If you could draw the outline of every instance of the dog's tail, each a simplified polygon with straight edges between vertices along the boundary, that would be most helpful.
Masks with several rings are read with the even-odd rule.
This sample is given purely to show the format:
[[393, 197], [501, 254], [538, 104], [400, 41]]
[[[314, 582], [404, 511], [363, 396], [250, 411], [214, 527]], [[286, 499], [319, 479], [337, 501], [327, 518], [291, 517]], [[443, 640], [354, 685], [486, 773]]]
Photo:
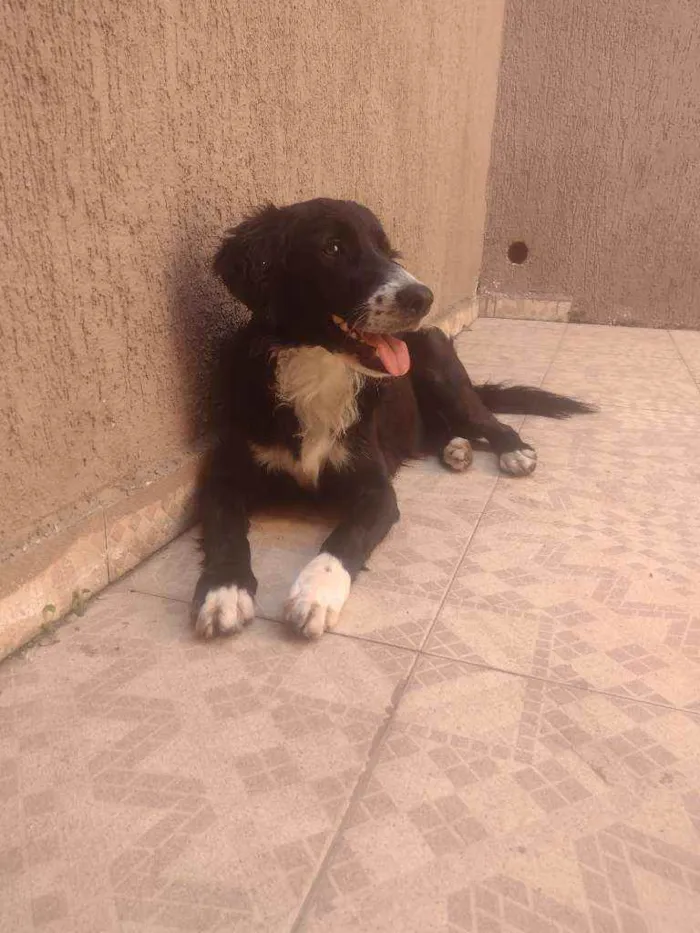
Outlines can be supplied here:
[[598, 411], [597, 407], [570, 397], [554, 393], [534, 387], [513, 385], [505, 383], [486, 383], [475, 387], [476, 392], [489, 410], [497, 414], [524, 414], [537, 415], [557, 419], [564, 419], [576, 414], [588, 414]]

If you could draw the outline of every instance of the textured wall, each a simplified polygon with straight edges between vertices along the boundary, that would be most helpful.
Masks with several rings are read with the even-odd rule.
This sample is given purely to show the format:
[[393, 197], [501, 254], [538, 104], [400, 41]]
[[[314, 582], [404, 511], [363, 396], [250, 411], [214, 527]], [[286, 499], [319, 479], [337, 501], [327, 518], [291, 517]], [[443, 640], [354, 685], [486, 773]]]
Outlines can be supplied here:
[[[507, 0], [489, 192], [489, 209], [481, 285], [484, 290], [516, 295], [529, 294], [540, 297], [573, 297], [573, 316], [588, 322], [700, 327], [700, 4], [695, 0], [576, 0]], [[521, 239], [530, 247], [529, 259], [521, 266], [508, 264], [507, 245]]]
[[0, 324], [0, 479], [3, 523], [0, 550], [26, 538], [53, 517], [86, 511], [99, 493], [179, 459], [191, 444], [198, 367], [207, 353], [206, 329], [233, 313], [206, 269], [218, 233], [248, 207], [266, 198], [287, 202], [320, 194], [360, 198], [378, 211], [417, 272], [433, 284], [443, 307], [474, 293], [481, 255], [485, 185], [500, 47], [502, 0], [382, 0], [283, 0], [114, 3], [77, 0], [72, 4], [7, 0], [0, 13], [1, 99], [5, 115], [0, 147], [3, 208], [0, 220], [0, 279], [4, 296]]

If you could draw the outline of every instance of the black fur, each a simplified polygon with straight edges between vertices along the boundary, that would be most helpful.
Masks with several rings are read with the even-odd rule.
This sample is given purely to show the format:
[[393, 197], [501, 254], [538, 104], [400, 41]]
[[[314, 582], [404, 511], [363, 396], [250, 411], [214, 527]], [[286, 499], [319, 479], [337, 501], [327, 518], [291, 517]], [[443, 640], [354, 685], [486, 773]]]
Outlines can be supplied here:
[[507, 383], [486, 383], [475, 388], [483, 403], [494, 413], [529, 414], [543, 416], [555, 419], [565, 419], [575, 414], [594, 413], [597, 409], [593, 406], [572, 398], [529, 386], [511, 385]]
[[[323, 545], [322, 552], [337, 559], [353, 579], [399, 515], [391, 479], [403, 461], [429, 454], [439, 454], [452, 439], [485, 437], [497, 455], [532, 451], [513, 429], [497, 421], [493, 410], [561, 417], [592, 410], [585, 404], [536, 389], [490, 385], [474, 388], [448, 338], [438, 329], [415, 330], [433, 301], [430, 290], [403, 271], [377, 218], [366, 208], [353, 202], [320, 199], [283, 208], [267, 205], [226, 234], [213, 268], [235, 297], [245, 303], [252, 313], [250, 324], [221, 350], [215, 397], [215, 437], [200, 480], [198, 502], [203, 538], [203, 568], [192, 605], [200, 634], [234, 631], [241, 625], [224, 624], [224, 609], [203, 608], [207, 596], [222, 587], [234, 587], [253, 595], [257, 589], [247, 537], [250, 514], [258, 508], [302, 498], [311, 503], [335, 506], [341, 521]], [[279, 397], [276, 374], [281, 350], [319, 347], [366, 374], [356, 397], [358, 416], [340, 439], [348, 456], [342, 465], [324, 464], [315, 481], [301, 483], [288, 472], [269, 470], [256, 459], [255, 449], [285, 450], [299, 462], [304, 437], [295, 409]], [[412, 366], [406, 375], [386, 376], [404, 369], [401, 343], [407, 346]]]

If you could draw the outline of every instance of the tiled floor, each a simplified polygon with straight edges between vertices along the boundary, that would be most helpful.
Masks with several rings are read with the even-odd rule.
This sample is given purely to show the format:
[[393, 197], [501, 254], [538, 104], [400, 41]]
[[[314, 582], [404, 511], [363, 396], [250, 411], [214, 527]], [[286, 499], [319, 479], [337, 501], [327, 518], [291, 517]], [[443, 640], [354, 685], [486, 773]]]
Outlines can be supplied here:
[[304, 519], [265, 519], [255, 528], [255, 564], [261, 583], [260, 618], [237, 639], [200, 644], [190, 634], [187, 603], [198, 571], [194, 537], [184, 536], [94, 602], [87, 612], [0, 668], [0, 930], [15, 933], [33, 930], [96, 933], [155, 931], [376, 931], [380, 933], [687, 933], [700, 929], [700, 335], [696, 334], [482, 320], [458, 342], [473, 377], [530, 381], [600, 402], [601, 414], [564, 423], [527, 419], [522, 432], [540, 451], [539, 471], [525, 481], [498, 477], [493, 456], [479, 452], [470, 473], [452, 476], [431, 462], [406, 468], [398, 480], [403, 518], [355, 588], [338, 631], [313, 644], [294, 639], [277, 621], [286, 589], [323, 537], [324, 529]]

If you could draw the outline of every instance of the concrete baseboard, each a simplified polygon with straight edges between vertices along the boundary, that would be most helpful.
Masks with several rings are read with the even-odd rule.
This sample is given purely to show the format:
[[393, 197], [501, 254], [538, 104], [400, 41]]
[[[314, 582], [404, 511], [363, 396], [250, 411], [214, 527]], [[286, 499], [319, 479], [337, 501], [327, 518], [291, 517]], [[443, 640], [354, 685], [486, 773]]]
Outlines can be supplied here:
[[459, 303], [451, 308], [442, 316], [436, 318], [434, 323], [450, 337], [455, 337], [463, 330], [470, 326], [480, 315], [481, 311], [482, 299], [478, 296]]
[[483, 317], [563, 322], [568, 322], [570, 316], [572, 301], [565, 299], [541, 299], [520, 296], [515, 297], [497, 293], [484, 293], [479, 296], [480, 304], [479, 314]]
[[12, 652], [38, 634], [44, 627], [72, 611], [81, 612], [86, 601], [110, 583], [116, 580], [189, 527], [192, 520], [192, 500], [199, 459], [193, 457], [171, 474], [138, 489], [109, 506], [99, 507], [74, 525], [32, 545], [0, 565], [0, 659]]

